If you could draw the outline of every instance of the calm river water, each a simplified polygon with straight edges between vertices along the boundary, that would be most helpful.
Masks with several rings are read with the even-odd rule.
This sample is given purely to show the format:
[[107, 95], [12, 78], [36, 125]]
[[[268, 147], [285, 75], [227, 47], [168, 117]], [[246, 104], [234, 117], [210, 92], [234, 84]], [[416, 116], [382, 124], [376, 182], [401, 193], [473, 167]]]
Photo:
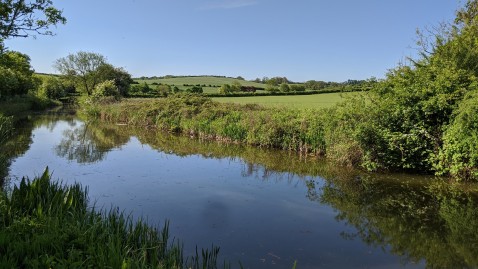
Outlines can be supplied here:
[[42, 173], [47, 165], [55, 178], [61, 179], [66, 183], [78, 182], [88, 187], [91, 204], [104, 208], [117, 207], [138, 217], [142, 216], [152, 224], [162, 225], [168, 219], [172, 236], [184, 243], [185, 253], [190, 255], [196, 247], [220, 246], [220, 258], [231, 262], [235, 268], [239, 260], [246, 268], [291, 268], [295, 260], [298, 268], [375, 268], [478, 267], [478, 213], [476, 197], [460, 187], [453, 187], [427, 178], [398, 175], [370, 175], [331, 166], [314, 159], [305, 159], [287, 152], [207, 142], [124, 126], [102, 126], [82, 121], [72, 114], [52, 114], [27, 118], [17, 128], [19, 133], [11, 147], [7, 186], [17, 183], [22, 176], [33, 177]]

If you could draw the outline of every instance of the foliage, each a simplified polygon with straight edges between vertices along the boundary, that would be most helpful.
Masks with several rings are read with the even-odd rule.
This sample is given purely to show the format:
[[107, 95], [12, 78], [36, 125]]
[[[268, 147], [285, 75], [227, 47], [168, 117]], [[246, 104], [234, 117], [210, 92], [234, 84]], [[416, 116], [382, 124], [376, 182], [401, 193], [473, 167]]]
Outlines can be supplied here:
[[159, 96], [163, 96], [163, 97], [167, 96], [171, 93], [172, 89], [170, 85], [158, 85], [156, 88], [156, 90]]
[[279, 91], [279, 89], [274, 85], [272, 85], [268, 84], [265, 89], [267, 92], [274, 93]]
[[58, 100], [59, 99], [65, 96], [66, 96], [66, 87], [64, 86], [59, 78], [51, 76], [49, 76], [41, 78], [42, 82], [38, 90], [38, 95], [45, 98]]
[[[344, 163], [363, 167], [369, 170], [394, 170], [444, 174], [452, 174], [460, 177], [474, 173], [476, 166], [472, 151], [463, 155], [465, 150], [478, 144], [473, 128], [463, 122], [465, 107], [473, 107], [472, 101], [463, 101], [468, 92], [476, 91], [478, 83], [477, 77], [478, 71], [478, 50], [475, 44], [478, 27], [476, 23], [476, 13], [472, 7], [476, 7], [476, 1], [469, 1], [465, 9], [461, 10], [455, 24], [433, 35], [434, 40], [430, 47], [424, 46], [420, 59], [412, 61], [412, 65], [400, 65], [389, 72], [385, 80], [378, 82], [372, 79], [366, 82], [374, 87], [366, 94], [360, 95], [329, 111], [330, 118], [326, 122], [328, 135], [326, 139], [328, 147], [327, 156]], [[458, 135], [458, 129], [467, 127], [467, 131], [462, 135]], [[356, 84], [350, 80], [349, 85]], [[422, 37], [421, 45], [425, 44]], [[468, 20], [460, 19], [465, 16]]]
[[287, 92], [291, 91], [291, 89], [287, 83], [281, 83], [279, 87], [279, 91], [283, 92]]
[[195, 94], [199, 94], [203, 93], [203, 88], [200, 86], [194, 86], [191, 88], [186, 89], [186, 92]]
[[33, 71], [30, 64], [30, 58], [26, 55], [18, 52], [12, 51], [8, 51], [0, 54], [0, 99], [4, 99], [10, 96], [26, 94], [30, 89], [34, 88], [34, 85], [32, 77]]
[[477, 90], [467, 93], [464, 99], [459, 105], [458, 109], [454, 111], [455, 115], [453, 120], [444, 133], [443, 138], [443, 145], [436, 159], [435, 168], [439, 174], [450, 174], [459, 179], [478, 181], [478, 94]]
[[231, 93], [232, 91], [231, 85], [227, 84], [223, 84], [218, 90], [218, 93], [221, 94], [227, 95]]
[[[75, 54], [70, 54], [67, 56], [56, 60], [54, 67], [62, 74], [74, 82], [78, 88], [85, 92], [87, 95], [91, 95], [97, 84], [102, 82], [102, 74], [98, 71], [101, 71], [100, 67], [107, 64], [105, 56], [95, 53], [81, 51]], [[109, 71], [109, 68], [104, 68], [108, 71]]]
[[149, 85], [150, 84], [144, 83], [140, 83], [142, 84], [137, 84], [131, 85], [129, 92], [129, 94], [144, 93], [149, 93], [153, 90], [152, 89]]
[[233, 92], [240, 92], [241, 90], [242, 85], [239, 81], [235, 80], [234, 80], [231, 85], [231, 87], [230, 91]]
[[32, 1], [16, 0], [0, 1], [0, 48], [2, 48], [4, 40], [15, 37], [25, 37], [36, 34], [45, 35], [53, 35], [49, 28], [58, 24], [62, 24], [66, 23], [66, 19], [62, 16], [62, 12], [54, 7], [51, 0], [38, 0]]
[[10, 116], [17, 115], [34, 110], [34, 111], [43, 110], [57, 106], [61, 103], [50, 99], [42, 98], [38, 96], [30, 94], [27, 95], [11, 97], [4, 101], [0, 101], [0, 113]]
[[92, 102], [99, 103], [104, 103], [112, 101], [116, 101], [120, 99], [120, 92], [114, 81], [115, 80], [107, 80], [102, 82], [97, 85], [96, 86], [91, 95], [89, 98]]
[[106, 63], [98, 67], [97, 71], [100, 77], [99, 81], [105, 81], [112, 80], [117, 88], [121, 96], [125, 96], [129, 93], [130, 86], [133, 81], [130, 74], [122, 68], [116, 68], [110, 64]]
[[92, 117], [98, 117], [104, 121], [129, 123], [133, 125], [155, 127], [159, 129], [177, 133], [182, 133], [199, 137], [227, 141], [235, 141], [258, 146], [271, 147], [316, 154], [324, 154], [324, 136], [321, 115], [313, 110], [289, 110], [268, 108], [268, 109], [253, 105], [246, 105], [222, 104], [213, 102], [208, 98], [192, 95], [173, 95], [163, 99], [136, 101], [138, 100], [124, 101], [120, 103], [97, 106], [93, 105], [86, 108], [88, 114]]
[[47, 268], [60, 267], [82, 267], [86, 264], [95, 268], [217, 268], [217, 259], [219, 248], [214, 247], [210, 250], [203, 250], [201, 255], [185, 258], [179, 243], [170, 242], [169, 238], [168, 221], [161, 229], [147, 225], [142, 219], [134, 221], [132, 217], [113, 209], [108, 212], [99, 212], [94, 209], [89, 210], [87, 191], [78, 184], [71, 186], [65, 186], [60, 183], [52, 181], [47, 169], [41, 176], [31, 181], [25, 178], [9, 193], [0, 193], [0, 249], [2, 253], [0, 257], [0, 267], [5, 268], [43, 267]]
[[304, 92], [306, 90], [304, 85], [293, 84], [291, 85], [290, 86], [290, 90], [294, 92]]

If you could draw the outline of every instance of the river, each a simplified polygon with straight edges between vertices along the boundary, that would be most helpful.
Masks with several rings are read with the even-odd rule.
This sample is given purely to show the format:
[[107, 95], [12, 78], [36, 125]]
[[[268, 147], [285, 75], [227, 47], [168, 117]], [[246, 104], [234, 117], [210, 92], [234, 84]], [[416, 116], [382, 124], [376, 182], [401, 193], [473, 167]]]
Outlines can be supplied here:
[[478, 215], [476, 195], [466, 186], [454, 186], [429, 177], [395, 174], [369, 174], [335, 166], [311, 157], [302, 157], [293, 153], [178, 137], [152, 130], [136, 129], [129, 126], [87, 123], [71, 113], [52, 113], [28, 118], [18, 123], [16, 139], [10, 143], [8, 174], [5, 184], [7, 188], [18, 183], [22, 176], [33, 177], [42, 173], [47, 166], [56, 178], [67, 184], [78, 182], [87, 187], [91, 205], [101, 209], [117, 208], [138, 218], [142, 217], [153, 225], [161, 225], [169, 219], [171, 236], [183, 242], [185, 254], [192, 254], [197, 248], [220, 246], [220, 259], [230, 261], [235, 268], [239, 260], [245, 268], [291, 268], [296, 260], [298, 268], [373, 268], [478, 267]]

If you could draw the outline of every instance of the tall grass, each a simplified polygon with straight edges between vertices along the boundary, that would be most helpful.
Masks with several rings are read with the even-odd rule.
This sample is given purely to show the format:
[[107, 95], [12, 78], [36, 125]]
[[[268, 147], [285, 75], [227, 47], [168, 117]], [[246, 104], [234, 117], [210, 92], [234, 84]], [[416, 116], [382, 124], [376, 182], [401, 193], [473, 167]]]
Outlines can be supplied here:
[[[47, 169], [43, 174], [32, 181], [24, 178], [19, 185], [10, 192], [0, 192], [0, 268], [164, 268], [217, 268], [217, 259], [220, 248], [214, 247], [210, 250], [202, 250], [201, 255], [197, 252], [194, 257], [185, 257], [181, 246], [178, 241], [172, 242], [169, 238], [168, 222], [161, 228], [149, 226], [142, 219], [135, 221], [131, 216], [114, 209], [107, 211], [100, 211], [86, 207], [88, 203], [87, 189], [78, 184], [67, 186], [52, 181]], [[229, 266], [224, 264], [225, 269]]]

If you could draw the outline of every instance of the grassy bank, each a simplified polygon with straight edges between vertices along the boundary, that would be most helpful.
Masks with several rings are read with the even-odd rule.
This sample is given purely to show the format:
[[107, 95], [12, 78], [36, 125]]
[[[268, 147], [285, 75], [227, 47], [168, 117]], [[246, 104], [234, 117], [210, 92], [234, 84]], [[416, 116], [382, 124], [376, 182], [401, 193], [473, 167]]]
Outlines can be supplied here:
[[108, 212], [89, 209], [87, 205], [88, 201], [87, 191], [78, 184], [71, 186], [65, 186], [51, 180], [47, 169], [42, 176], [31, 181], [23, 179], [19, 186], [14, 188], [11, 192], [0, 192], [0, 268], [80, 268], [84, 267], [93, 268], [217, 268], [217, 256], [220, 249], [204, 250], [192, 257], [185, 257], [180, 244], [169, 239], [167, 221], [162, 228], [153, 227], [146, 224], [142, 220], [135, 221], [129, 216], [112, 209]]
[[88, 115], [108, 122], [128, 124], [147, 127], [152, 127], [175, 133], [180, 133], [201, 138], [243, 143], [263, 147], [269, 147], [297, 151], [319, 155], [325, 151], [325, 137], [321, 112], [317, 110], [302, 110], [271, 108], [266, 108], [256, 105], [221, 104], [204, 97], [191, 95], [177, 95], [166, 98], [150, 100], [139, 99], [133, 100], [128, 100], [118, 103], [93, 105], [87, 108]]
[[[430, 117], [430, 107], [404, 105], [401, 98], [409, 98], [396, 93], [384, 99], [379, 87], [374, 91], [349, 95], [345, 101], [330, 108], [314, 109], [300, 109], [265, 107], [253, 104], [245, 105], [215, 102], [203, 96], [187, 95], [174, 95], [167, 98], [155, 99], [131, 99], [120, 102], [91, 104], [84, 109], [90, 117], [113, 123], [120, 123], [153, 128], [200, 138], [241, 143], [262, 147], [267, 147], [295, 151], [308, 154], [325, 156], [339, 165], [359, 167], [371, 171], [395, 171], [434, 174], [442, 176], [452, 175], [456, 180], [478, 181], [478, 168], [475, 161], [476, 129], [471, 122], [476, 122], [474, 114], [469, 112], [477, 107], [475, 95], [466, 98], [454, 113], [446, 112], [445, 116]], [[465, 139], [457, 140], [459, 135], [452, 133], [459, 130], [467, 130], [461, 134]], [[439, 124], [435, 123], [440, 117], [445, 120]], [[444, 125], [452, 121], [453, 125]], [[436, 128], [443, 124], [443, 129]], [[421, 109], [427, 109], [426, 114]]]
[[22, 96], [18, 96], [10, 97], [6, 100], [0, 101], [0, 113], [9, 116], [14, 115], [18, 115], [23, 113], [27, 113], [31, 111], [39, 110], [43, 110], [57, 106], [61, 105], [61, 102], [35, 96], [31, 95], [24, 95]]

